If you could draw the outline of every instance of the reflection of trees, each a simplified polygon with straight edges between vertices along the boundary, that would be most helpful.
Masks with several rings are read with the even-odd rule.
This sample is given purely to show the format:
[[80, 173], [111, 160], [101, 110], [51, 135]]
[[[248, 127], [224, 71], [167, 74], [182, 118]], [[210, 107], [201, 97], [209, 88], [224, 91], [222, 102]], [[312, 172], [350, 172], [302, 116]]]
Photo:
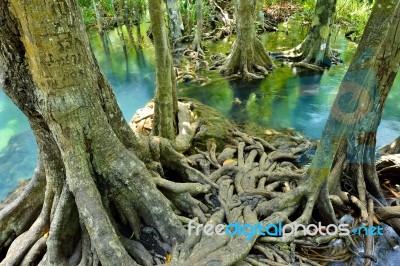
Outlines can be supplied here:
[[298, 88], [298, 95], [296, 95], [296, 101], [293, 109], [292, 110], [292, 125], [297, 129], [304, 131], [312, 129], [312, 120], [316, 118], [313, 115], [320, 113], [319, 106], [320, 86], [322, 75], [314, 75], [300, 74], [295, 80], [297, 84]]
[[251, 97], [250, 102], [254, 102], [255, 98], [257, 98], [255, 93], [258, 93], [258, 89], [261, 83], [261, 80], [254, 80], [250, 82], [245, 82], [241, 80], [229, 80], [229, 84], [232, 89], [233, 93], [233, 97], [234, 99], [232, 103], [231, 108], [229, 111], [229, 115], [237, 122], [245, 122], [249, 120], [253, 120], [253, 117], [249, 117], [247, 112], [246, 107], [249, 102], [250, 95]]
[[112, 65], [110, 53], [110, 43], [109, 33], [105, 31], [100, 31], [99, 34], [103, 49], [105, 56], [106, 63], [111, 69]]
[[119, 37], [120, 43], [121, 43], [124, 55], [125, 62], [126, 76], [125, 78], [128, 83], [130, 79], [129, 63], [129, 60], [126, 43], [125, 40], [123, 31], [123, 27], [122, 26], [118, 26], [117, 29], [116, 28]]

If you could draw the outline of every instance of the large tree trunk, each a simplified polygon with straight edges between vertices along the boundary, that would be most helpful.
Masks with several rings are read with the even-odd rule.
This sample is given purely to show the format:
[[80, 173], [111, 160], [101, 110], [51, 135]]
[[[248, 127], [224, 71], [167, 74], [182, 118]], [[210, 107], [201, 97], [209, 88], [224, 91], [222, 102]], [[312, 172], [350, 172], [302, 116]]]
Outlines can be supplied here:
[[292, 60], [297, 62], [301, 61], [301, 63], [297, 65], [312, 68], [312, 65], [314, 65], [322, 67], [331, 65], [334, 58], [334, 56], [330, 47], [330, 39], [337, 0], [318, 0], [315, 9], [311, 24], [311, 27], [306, 37], [302, 43], [293, 49], [283, 52], [270, 53], [273, 57]]
[[[349, 193], [342, 192], [345, 188], [358, 198], [350, 198], [353, 203], [361, 207], [362, 220], [367, 220], [367, 191], [385, 204], [381, 190], [375, 166], [375, 154], [376, 132], [380, 122], [385, 101], [398, 71], [398, 66], [400, 62], [400, 45], [398, 38], [400, 31], [400, 6], [397, 1], [383, 0], [376, 2], [353, 60], [341, 84], [339, 91], [332, 108], [319, 145], [309, 171], [309, 181], [311, 186], [315, 187], [324, 186], [327, 192], [338, 196], [336, 203], [349, 201]], [[326, 197], [322, 197], [320, 211], [331, 210], [330, 204]], [[389, 7], [383, 10], [382, 6]]]
[[152, 31], [154, 38], [154, 43], [156, 59], [156, 72], [157, 76], [156, 85], [156, 93], [154, 101], [154, 117], [153, 134], [159, 136], [174, 140], [176, 133], [177, 98], [176, 93], [176, 88], [175, 73], [173, 68], [164, 19], [164, 10], [162, 0], [149, 0], [149, 9], [151, 20]]
[[[5, 70], [2, 79], [3, 90], [28, 117], [39, 147], [40, 163], [36, 173], [26, 191], [14, 202], [0, 212], [0, 249], [9, 251], [0, 265], [14, 265], [36, 263], [41, 260], [52, 265], [63, 265], [74, 258], [86, 265], [98, 259], [102, 265], [135, 265], [135, 260], [142, 263], [148, 251], [139, 253], [124, 248], [125, 244], [141, 246], [139, 242], [123, 239], [116, 224], [125, 224], [137, 239], [143, 223], [156, 228], [165, 242], [170, 243], [175, 239], [183, 239], [183, 228], [165, 196], [157, 189], [153, 179], [159, 180], [159, 163], [178, 169], [187, 179], [194, 180], [203, 176], [189, 167], [179, 154], [175, 152], [165, 139], [155, 138], [141, 140], [133, 134], [118, 107], [110, 86], [102, 74], [91, 51], [78, 5], [75, 1], [16, 1], [0, 0], [0, 16], [2, 20], [0, 27], [0, 60]], [[48, 246], [46, 256], [35, 257], [36, 251], [45, 252], [44, 243]], [[185, 167], [190, 170], [190, 175], [183, 173]], [[158, 158], [157, 164], [151, 157]]]
[[267, 53], [263, 45], [256, 35], [254, 19], [254, 15], [256, 0], [236, 0], [236, 18], [237, 36], [231, 52], [221, 70], [224, 75], [230, 76], [238, 73], [243, 79], [258, 79], [264, 77], [268, 74], [268, 70], [272, 69], [274, 65]]

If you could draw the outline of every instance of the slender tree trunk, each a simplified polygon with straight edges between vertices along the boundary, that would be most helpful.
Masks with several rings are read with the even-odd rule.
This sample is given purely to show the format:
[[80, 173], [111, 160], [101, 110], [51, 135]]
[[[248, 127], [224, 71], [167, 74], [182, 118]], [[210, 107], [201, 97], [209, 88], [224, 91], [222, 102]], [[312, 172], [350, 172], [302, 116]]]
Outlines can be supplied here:
[[274, 64], [268, 55], [263, 45], [256, 35], [254, 19], [254, 13], [256, 5], [256, 0], [236, 0], [236, 16], [237, 36], [231, 52], [222, 68], [222, 73], [229, 76], [234, 74], [239, 73], [243, 79], [258, 79], [267, 75], [269, 70], [273, 68]]
[[130, 24], [129, 13], [129, 5], [128, 0], [124, 0], [123, 2], [124, 18], [124, 24], [128, 25]]
[[168, 13], [170, 22], [170, 28], [172, 40], [174, 46], [177, 45], [182, 36], [182, 32], [184, 28], [181, 15], [180, 8], [178, 0], [166, 0], [167, 8]]
[[140, 26], [141, 20], [141, 9], [139, 1], [141, 0], [133, 0], [134, 2], [133, 1], [134, 17], [134, 23]]
[[175, 82], [175, 75], [172, 63], [172, 60], [168, 44], [167, 34], [163, 16], [164, 12], [162, 0], [149, 0], [149, 10], [151, 19], [151, 23], [156, 57], [156, 73], [157, 77], [156, 84], [156, 93], [154, 101], [154, 116], [153, 135], [160, 136], [173, 140], [175, 139], [176, 131], [177, 100]]
[[197, 0], [197, 8], [196, 17], [197, 21], [196, 30], [195, 36], [192, 45], [192, 49], [202, 54], [204, 53], [201, 46], [202, 34], [203, 21], [202, 16], [202, 0]]
[[116, 25], [119, 26], [120, 24], [117, 11], [116, 7], [115, 2], [114, 0], [111, 0], [111, 4], [114, 17], [114, 23], [118, 24]]
[[99, 33], [103, 32], [102, 22], [102, 18], [100, 10], [101, 6], [100, 7], [101, 3], [100, 4], [99, 0], [93, 0], [93, 5], [96, 17], [97, 29]]

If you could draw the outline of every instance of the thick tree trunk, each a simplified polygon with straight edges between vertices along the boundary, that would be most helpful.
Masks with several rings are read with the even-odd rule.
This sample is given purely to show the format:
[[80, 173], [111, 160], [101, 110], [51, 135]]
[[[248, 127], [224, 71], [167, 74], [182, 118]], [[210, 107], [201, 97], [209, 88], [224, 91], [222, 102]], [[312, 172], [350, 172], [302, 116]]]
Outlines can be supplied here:
[[236, 0], [236, 16], [237, 36], [231, 52], [221, 70], [224, 75], [230, 76], [238, 73], [243, 79], [258, 79], [264, 77], [268, 74], [268, 70], [272, 69], [274, 65], [267, 53], [263, 45], [256, 35], [254, 20], [254, 15], [256, 0]]
[[156, 93], [154, 101], [154, 116], [153, 135], [160, 136], [174, 141], [176, 133], [177, 100], [175, 75], [172, 63], [172, 60], [168, 44], [166, 29], [164, 21], [164, 10], [162, 0], [149, 0], [149, 10], [151, 19], [152, 31], [154, 38], [154, 43], [156, 59], [156, 72], [157, 76], [156, 85]]
[[[0, 213], [0, 249], [8, 250], [7, 255], [0, 265], [18, 265], [22, 260], [29, 265], [39, 251], [43, 252], [43, 234], [47, 240], [47, 252], [42, 260], [52, 265], [62, 265], [73, 257], [74, 249], [81, 255], [81, 263], [85, 265], [98, 258], [102, 265], [136, 265], [120, 240], [120, 234], [116, 225], [116, 219], [126, 224], [137, 238], [142, 223], [156, 228], [166, 243], [170, 243], [175, 239], [182, 239], [183, 228], [165, 196], [156, 187], [152, 177], [158, 176], [152, 156], [176, 169], [179, 163], [188, 166], [165, 140], [157, 138], [141, 140], [134, 135], [124, 119], [109, 85], [100, 71], [91, 51], [78, 5], [73, 1], [14, 1], [0, 0], [0, 16], [2, 20], [0, 27], [0, 58], [5, 70], [2, 79], [3, 89], [28, 117], [39, 146], [40, 162], [37, 172], [23, 195]], [[192, 170], [189, 179], [194, 180], [199, 173]], [[135, 260], [141, 261], [142, 257], [131, 253]], [[162, 152], [167, 158], [160, 158]], [[181, 166], [180, 173], [186, 172]]]
[[182, 32], [184, 29], [182, 18], [180, 10], [179, 1], [177, 0], [166, 0], [167, 8], [168, 13], [170, 22], [170, 30], [172, 39], [173, 47], [175, 48], [182, 36]]
[[[375, 153], [376, 133], [381, 117], [385, 101], [394, 81], [400, 61], [400, 43], [397, 37], [400, 33], [400, 6], [397, 1], [387, 0], [376, 1], [371, 15], [359, 44], [356, 54], [341, 84], [339, 91], [332, 108], [319, 145], [309, 171], [309, 182], [318, 186], [325, 183], [329, 192], [338, 196], [343, 201], [348, 201], [348, 194], [342, 191], [344, 183], [347, 190], [359, 196], [354, 203], [360, 201], [362, 205], [367, 207], [366, 190], [384, 203], [375, 166]], [[341, 175], [341, 169], [345, 170], [345, 175]], [[328, 200], [321, 203], [329, 205]], [[362, 213], [366, 214], [366, 209], [362, 209]]]
[[311, 24], [311, 27], [306, 37], [302, 43], [293, 49], [288, 51], [282, 52], [270, 53], [273, 57], [292, 60], [297, 62], [302, 61], [298, 66], [307, 66], [310, 64], [309, 68], [312, 68], [312, 64], [320, 67], [329, 66], [332, 64], [332, 60], [334, 60], [334, 56], [330, 47], [330, 39], [337, 0], [317, 0], [316, 6]]

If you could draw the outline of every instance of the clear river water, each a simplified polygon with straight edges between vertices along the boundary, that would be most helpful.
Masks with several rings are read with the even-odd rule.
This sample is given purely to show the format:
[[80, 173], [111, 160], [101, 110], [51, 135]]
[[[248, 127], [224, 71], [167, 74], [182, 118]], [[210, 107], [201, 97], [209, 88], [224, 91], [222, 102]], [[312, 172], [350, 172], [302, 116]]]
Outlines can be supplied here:
[[[290, 127], [302, 132], [312, 138], [319, 138], [341, 81], [356, 49], [356, 44], [347, 41], [340, 32], [334, 36], [332, 47], [341, 51], [343, 63], [332, 67], [322, 75], [298, 75], [294, 69], [276, 62], [277, 67], [266, 79], [256, 82], [246, 83], [227, 81], [221, 78], [218, 73], [210, 74], [211, 80], [204, 85], [178, 84], [178, 92], [180, 96], [195, 98], [219, 110], [234, 120], [240, 122], [253, 122], [269, 128], [280, 129]], [[140, 31], [143, 35], [139, 36], [136, 27], [130, 35], [125, 27], [120, 31], [114, 30], [109, 32], [106, 37], [107, 42], [105, 46], [96, 32], [89, 32], [92, 48], [101, 67], [114, 89], [119, 104], [126, 119], [130, 119], [136, 110], [144, 106], [153, 96], [155, 85], [154, 52], [151, 42], [145, 34], [148, 24], [143, 24]], [[4, 93], [0, 89], [0, 200], [4, 198], [20, 181], [31, 177], [37, 162], [37, 147], [26, 118]], [[387, 101], [382, 121], [378, 131], [377, 148], [389, 143], [400, 134], [400, 80], [398, 76]], [[269, 51], [290, 48], [298, 44], [304, 38], [307, 28], [294, 25], [286, 35], [285, 31], [261, 35], [262, 40]], [[229, 53], [233, 39], [206, 45], [210, 53]], [[232, 103], [236, 97], [241, 101], [240, 105]]]

